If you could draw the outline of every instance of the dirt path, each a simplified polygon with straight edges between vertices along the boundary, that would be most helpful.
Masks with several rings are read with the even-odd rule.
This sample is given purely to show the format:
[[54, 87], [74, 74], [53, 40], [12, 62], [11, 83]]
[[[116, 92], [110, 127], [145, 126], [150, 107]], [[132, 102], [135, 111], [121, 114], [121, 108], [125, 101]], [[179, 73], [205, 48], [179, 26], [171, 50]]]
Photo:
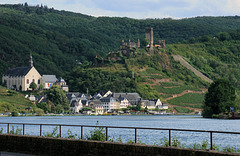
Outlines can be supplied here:
[[184, 66], [188, 69], [192, 71], [193, 73], [194, 71], [194, 74], [200, 77], [204, 80], [210, 83], [214, 82], [213, 81], [204, 75], [193, 67], [185, 60], [181, 57], [183, 56], [177, 55], [172, 55], [175, 61], [178, 61]]

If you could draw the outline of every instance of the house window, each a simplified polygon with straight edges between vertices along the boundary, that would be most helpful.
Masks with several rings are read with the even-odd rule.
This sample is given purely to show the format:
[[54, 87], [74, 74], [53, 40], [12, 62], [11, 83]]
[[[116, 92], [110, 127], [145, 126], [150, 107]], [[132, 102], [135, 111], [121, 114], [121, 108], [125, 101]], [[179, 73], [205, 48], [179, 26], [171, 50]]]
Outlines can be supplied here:
[[27, 79], [27, 84], [29, 84], [29, 79]]
[[40, 84], [40, 78], [38, 81], [38, 84]]
[[35, 83], [35, 80], [34, 79], [31, 81]]

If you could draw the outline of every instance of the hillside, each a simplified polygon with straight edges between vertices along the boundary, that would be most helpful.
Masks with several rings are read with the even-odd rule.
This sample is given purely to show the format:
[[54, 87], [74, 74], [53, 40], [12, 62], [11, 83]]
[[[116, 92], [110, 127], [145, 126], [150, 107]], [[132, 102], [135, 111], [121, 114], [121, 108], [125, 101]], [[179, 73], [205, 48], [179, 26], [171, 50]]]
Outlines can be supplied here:
[[160, 50], [156, 54], [150, 55], [143, 49], [136, 49], [133, 55], [131, 57], [118, 55], [122, 59], [116, 60], [109, 60], [97, 65], [85, 64], [80, 65], [72, 70], [68, 75], [67, 80], [70, 87], [70, 90], [78, 92], [94, 94], [100, 90], [110, 90], [114, 92], [138, 92], [143, 99], [155, 99], [159, 98], [163, 101], [173, 106], [173, 109], [179, 112], [184, 113], [199, 111], [204, 98], [204, 94], [208, 85], [208, 83], [204, 81], [189, 70], [181, 65], [180, 63], [174, 60], [172, 56], [165, 52]]
[[[41, 74], [54, 74], [62, 77], [67, 80], [71, 91], [75, 91], [93, 94], [101, 90], [110, 90], [116, 92], [137, 92], [145, 99], [153, 99], [160, 98], [164, 101], [173, 106], [174, 111], [183, 112], [190, 112], [199, 111], [204, 98], [204, 94], [209, 84], [177, 61], [172, 56], [177, 55], [183, 58], [188, 67], [190, 65], [195, 69], [211, 80], [215, 80], [218, 78], [224, 78], [228, 79], [233, 83], [235, 87], [240, 88], [240, 66], [239, 62], [240, 40], [240, 20], [240, 16], [224, 17], [200, 17], [177, 20], [171, 19], [153, 19], [139, 20], [127, 18], [112, 17], [93, 17], [81, 14], [64, 11], [60, 11], [44, 6], [30, 6], [26, 5], [0, 5], [0, 76], [10, 68], [27, 65], [30, 53], [33, 55], [34, 65]], [[123, 56], [118, 60], [108, 60], [107, 56], [109, 52], [119, 50], [122, 40], [126, 40], [137, 41], [137, 39], [144, 41], [145, 27], [153, 27], [154, 31], [154, 41], [162, 40], [166, 40], [166, 51], [160, 50], [156, 54], [152, 55], [147, 54], [143, 47], [137, 50], [133, 49], [135, 55], [129, 56]], [[10, 110], [16, 107], [17, 101], [3, 101], [4, 107]], [[24, 110], [24, 107], [30, 105], [29, 101], [25, 101], [19, 108]], [[13, 108], [9, 108], [11, 104], [15, 104]]]
[[23, 94], [10, 90], [0, 86], [0, 113], [12, 112], [15, 111], [22, 112], [26, 112], [25, 108], [29, 107], [34, 107], [34, 106], [31, 101], [27, 98], [25, 98]]
[[28, 62], [29, 54], [32, 53], [35, 65], [41, 74], [54, 74], [64, 77], [65, 73], [81, 62], [88, 61], [93, 61], [95, 56], [104, 56], [110, 51], [117, 50], [122, 40], [135, 40], [144, 38], [145, 27], [153, 27], [154, 31], [154, 40], [165, 39], [167, 44], [181, 42], [185, 40], [194, 39], [200, 36], [212, 34], [213, 35], [223, 31], [235, 30], [240, 27], [240, 19], [238, 16], [228, 17], [199, 17], [179, 20], [169, 19], [155, 19], [139, 20], [127, 18], [109, 17], [93, 17], [81, 14], [64, 11], [60, 11], [44, 6], [30, 6], [26, 5], [0, 5], [0, 55], [0, 76], [9, 68], [20, 66], [26, 66], [26, 62]]

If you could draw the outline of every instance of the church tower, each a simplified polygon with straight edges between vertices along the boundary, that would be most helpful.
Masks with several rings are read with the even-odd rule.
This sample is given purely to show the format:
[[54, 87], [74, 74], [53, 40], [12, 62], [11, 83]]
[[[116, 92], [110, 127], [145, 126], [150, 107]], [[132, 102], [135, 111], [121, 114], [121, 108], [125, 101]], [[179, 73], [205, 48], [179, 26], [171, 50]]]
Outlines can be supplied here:
[[32, 67], [33, 67], [33, 63], [32, 56], [30, 53], [30, 57], [29, 66]]

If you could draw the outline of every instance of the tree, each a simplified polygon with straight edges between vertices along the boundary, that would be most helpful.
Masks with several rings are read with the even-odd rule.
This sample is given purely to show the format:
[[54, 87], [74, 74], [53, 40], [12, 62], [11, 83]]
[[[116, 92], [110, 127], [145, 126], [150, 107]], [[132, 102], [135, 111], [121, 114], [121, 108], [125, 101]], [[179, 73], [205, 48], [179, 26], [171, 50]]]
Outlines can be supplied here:
[[49, 90], [47, 93], [47, 96], [50, 101], [54, 103], [55, 106], [60, 105], [58, 104], [63, 105], [61, 106], [65, 109], [63, 110], [69, 110], [70, 107], [69, 102], [64, 91], [57, 86], [53, 85]]
[[50, 107], [49, 106], [46, 102], [42, 102], [42, 103], [37, 104], [37, 107], [43, 110], [44, 110], [45, 113], [47, 113], [51, 111]]
[[64, 110], [61, 104], [58, 104], [55, 108], [56, 113], [59, 114], [63, 112]]
[[37, 88], [37, 84], [34, 82], [32, 82], [29, 87], [30, 88], [33, 90], [35, 90]]
[[235, 107], [235, 103], [234, 102], [236, 98], [235, 92], [235, 88], [233, 86], [228, 80], [224, 79], [218, 79], [212, 83], [208, 89], [208, 91], [205, 96], [205, 99], [203, 109], [203, 117], [212, 117], [213, 113], [214, 114], [226, 113], [230, 111], [230, 107]]
[[42, 84], [39, 85], [39, 90], [43, 90], [44, 89], [44, 85]]

